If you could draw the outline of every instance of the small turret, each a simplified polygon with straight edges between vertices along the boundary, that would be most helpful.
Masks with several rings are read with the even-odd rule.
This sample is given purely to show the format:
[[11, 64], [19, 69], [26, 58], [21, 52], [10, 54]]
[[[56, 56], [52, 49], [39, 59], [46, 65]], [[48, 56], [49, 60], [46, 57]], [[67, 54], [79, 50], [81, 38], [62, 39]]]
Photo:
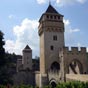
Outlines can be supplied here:
[[27, 45], [23, 50], [23, 55], [22, 59], [23, 69], [28, 69], [32, 70], [32, 52], [31, 48]]

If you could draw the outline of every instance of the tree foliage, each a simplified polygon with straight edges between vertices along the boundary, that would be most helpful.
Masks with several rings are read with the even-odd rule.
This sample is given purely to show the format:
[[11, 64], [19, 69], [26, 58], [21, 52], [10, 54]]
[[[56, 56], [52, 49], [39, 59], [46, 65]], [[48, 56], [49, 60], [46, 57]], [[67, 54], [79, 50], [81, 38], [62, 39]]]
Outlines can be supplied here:
[[4, 66], [6, 64], [5, 55], [5, 48], [4, 50], [3, 45], [6, 43], [3, 41], [4, 37], [3, 39], [3, 34], [0, 30], [0, 67], [1, 69], [3, 65]]
[[56, 88], [88, 88], [88, 82], [82, 82], [78, 81], [74, 81], [72, 82], [60, 83], [58, 84]]
[[6, 57], [5, 56], [5, 49], [3, 47], [5, 44], [3, 36], [4, 35], [0, 30], [0, 84], [7, 85], [5, 84], [10, 83], [11, 80], [10, 77], [8, 70], [8, 61]]

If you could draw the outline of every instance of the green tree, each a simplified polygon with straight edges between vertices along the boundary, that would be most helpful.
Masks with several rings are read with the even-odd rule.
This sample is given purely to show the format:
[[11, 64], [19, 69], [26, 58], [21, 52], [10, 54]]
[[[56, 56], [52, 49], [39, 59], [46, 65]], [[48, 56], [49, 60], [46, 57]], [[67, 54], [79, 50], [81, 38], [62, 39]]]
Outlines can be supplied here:
[[[5, 59], [5, 48], [4, 50], [3, 45], [6, 43], [3, 41], [4, 37], [3, 39], [3, 34], [0, 30], [0, 68], [2, 68], [2, 66], [4, 66], [6, 62]], [[1, 70], [2, 69], [0, 69], [0, 70]]]
[[7, 66], [8, 61], [6, 57], [5, 59], [5, 49], [3, 47], [5, 44], [3, 36], [4, 35], [0, 30], [0, 84], [6, 85], [6, 84], [10, 83], [10, 79], [8, 69], [8, 64]]

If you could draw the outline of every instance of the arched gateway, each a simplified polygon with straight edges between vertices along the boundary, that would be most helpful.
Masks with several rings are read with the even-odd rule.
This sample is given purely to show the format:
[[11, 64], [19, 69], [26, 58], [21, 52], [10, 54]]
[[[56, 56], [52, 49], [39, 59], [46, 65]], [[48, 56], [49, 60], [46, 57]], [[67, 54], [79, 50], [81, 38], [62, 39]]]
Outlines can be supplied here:
[[51, 65], [50, 70], [55, 71], [59, 71], [60, 69], [60, 64], [57, 62], [53, 62]]
[[68, 72], [69, 74], [73, 73], [74, 74], [83, 74], [83, 67], [80, 61], [76, 59], [75, 59], [70, 62], [72, 63], [69, 63]]
[[51, 88], [55, 88], [57, 85], [57, 83], [55, 79], [51, 79], [49, 85], [50, 83]]

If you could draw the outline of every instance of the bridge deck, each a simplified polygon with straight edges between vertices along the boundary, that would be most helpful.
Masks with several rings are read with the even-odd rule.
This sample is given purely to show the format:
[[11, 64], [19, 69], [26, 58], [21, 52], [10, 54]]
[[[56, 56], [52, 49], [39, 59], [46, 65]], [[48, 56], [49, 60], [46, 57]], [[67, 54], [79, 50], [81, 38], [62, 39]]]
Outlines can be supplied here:
[[69, 81], [73, 80], [80, 81], [88, 82], [88, 73], [87, 75], [85, 74], [66, 74], [66, 80]]

